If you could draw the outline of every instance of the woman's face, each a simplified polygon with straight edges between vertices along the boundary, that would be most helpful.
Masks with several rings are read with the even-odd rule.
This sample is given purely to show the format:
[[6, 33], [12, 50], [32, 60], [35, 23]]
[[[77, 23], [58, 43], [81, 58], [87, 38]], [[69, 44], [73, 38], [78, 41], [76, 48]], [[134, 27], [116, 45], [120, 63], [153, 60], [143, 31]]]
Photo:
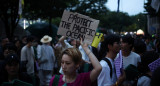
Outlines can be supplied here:
[[6, 70], [9, 76], [14, 76], [18, 74], [19, 68], [19, 64], [17, 63], [13, 63], [11, 64], [7, 64], [5, 67]]
[[61, 65], [62, 67], [63, 72], [65, 75], [69, 75], [75, 73], [78, 66], [78, 65], [75, 64], [71, 58], [71, 57], [66, 54], [65, 53], [62, 57]]

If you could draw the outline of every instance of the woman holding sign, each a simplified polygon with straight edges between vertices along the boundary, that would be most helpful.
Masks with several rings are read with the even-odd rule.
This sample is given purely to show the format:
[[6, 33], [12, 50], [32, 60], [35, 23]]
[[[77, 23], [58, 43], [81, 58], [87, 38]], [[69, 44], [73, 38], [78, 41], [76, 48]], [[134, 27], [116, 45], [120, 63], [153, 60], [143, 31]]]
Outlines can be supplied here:
[[63, 51], [62, 55], [61, 64], [64, 75], [57, 75], [53, 76], [50, 82], [50, 85], [48, 86], [91, 86], [91, 83], [95, 81], [100, 73], [102, 68], [99, 62], [93, 53], [91, 52], [86, 43], [82, 43], [82, 39], [81, 38], [81, 43], [82, 47], [88, 55], [89, 58], [93, 66], [93, 70], [89, 72], [85, 73], [80, 73], [79, 75], [76, 71], [80, 66], [82, 62], [82, 56], [79, 50], [75, 48], [69, 48], [64, 51]]

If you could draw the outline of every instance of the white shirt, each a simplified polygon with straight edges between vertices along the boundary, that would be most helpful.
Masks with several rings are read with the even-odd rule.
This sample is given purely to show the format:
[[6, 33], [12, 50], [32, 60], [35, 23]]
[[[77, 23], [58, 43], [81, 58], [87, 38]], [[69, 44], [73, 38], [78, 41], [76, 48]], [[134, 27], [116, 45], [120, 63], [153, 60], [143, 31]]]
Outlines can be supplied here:
[[[137, 67], [139, 62], [141, 62], [141, 60], [140, 55], [139, 55], [136, 53], [131, 51], [130, 55], [126, 57], [124, 55], [123, 58], [123, 66], [124, 70], [129, 64], [131, 64]], [[117, 54], [117, 56], [118, 56], [118, 55]]]
[[150, 78], [146, 76], [143, 76], [139, 78], [137, 84], [137, 86], [150, 86], [150, 83], [151, 79]]
[[110, 68], [107, 62], [103, 60], [100, 61], [101, 67], [102, 65], [102, 70], [98, 77], [98, 86], [110, 86], [116, 83], [117, 79], [117, 76], [116, 75], [114, 63], [112, 59], [108, 58], [108, 59], [111, 63], [112, 67], [112, 79], [110, 76]]
[[[41, 63], [39, 69], [48, 70], [53, 70], [55, 61], [55, 57], [53, 48], [49, 45], [45, 44], [41, 45], [41, 50], [36, 51], [38, 52], [37, 53], [39, 59], [44, 58], [46, 58], [47, 61], [43, 63]], [[40, 47], [38, 48], [40, 49]]]
[[[80, 44], [79, 48], [79, 52], [80, 51], [82, 55], [82, 59], [89, 62], [89, 58], [85, 51], [84, 50]], [[91, 51], [92, 53], [91, 47], [90, 45], [89, 48]]]
[[35, 58], [33, 47], [30, 47], [30, 48], [25, 45], [21, 50], [21, 61], [28, 61], [26, 65], [28, 75], [29, 74], [33, 74], [34, 72], [34, 56]]

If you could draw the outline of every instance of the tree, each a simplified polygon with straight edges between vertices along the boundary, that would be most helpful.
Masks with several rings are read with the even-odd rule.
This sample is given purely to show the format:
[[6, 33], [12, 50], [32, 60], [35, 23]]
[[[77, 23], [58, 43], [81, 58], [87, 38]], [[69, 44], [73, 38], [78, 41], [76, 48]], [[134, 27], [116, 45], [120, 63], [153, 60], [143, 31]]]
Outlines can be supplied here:
[[70, 9], [75, 6], [75, 5], [79, 3], [79, 1], [77, 0], [25, 0], [25, 5], [23, 13], [23, 17], [29, 20], [35, 20], [39, 18], [44, 19], [42, 20], [47, 20], [49, 22], [50, 28], [49, 26], [50, 30], [50, 35], [52, 35], [52, 31], [53, 32], [51, 28], [51, 23], [53, 18], [60, 17], [61, 17], [64, 10], [65, 9]]
[[79, 1], [77, 0], [25, 0], [25, 5], [23, 13], [23, 17], [30, 20], [34, 20], [39, 18], [43, 19], [47, 20], [45, 19], [50, 19], [58, 17], [61, 17], [64, 10], [65, 9], [70, 9], [75, 6], [75, 5], [79, 3]]
[[125, 30], [126, 27], [132, 24], [130, 17], [127, 13], [118, 12], [120, 13], [114, 12], [108, 12], [106, 17], [104, 17], [103, 23], [104, 21], [103, 27], [105, 27], [109, 29], [113, 29], [115, 31], [120, 33], [121, 31]]
[[141, 14], [134, 15], [136, 16], [131, 16], [132, 23], [135, 23], [137, 27], [137, 29], [140, 29], [145, 30], [145, 29], [147, 22], [147, 18], [145, 14], [139, 13]]
[[151, 4], [152, 0], [147, 0], [147, 3], [144, 4], [144, 9], [145, 7], [146, 11], [150, 17], [153, 17], [157, 15], [156, 12], [156, 10], [151, 7]]
[[77, 5], [76, 5], [74, 10], [72, 8], [72, 10], [91, 17], [94, 18], [98, 19], [101, 15], [105, 15], [107, 11], [108, 12], [109, 11], [105, 5], [105, 3], [108, 1], [106, 0], [78, 0], [81, 2]]
[[19, 7], [19, 0], [0, 0], [0, 19], [4, 22], [5, 26], [6, 37], [7, 36], [10, 40], [13, 36], [13, 34], [16, 27], [19, 21], [18, 9]]

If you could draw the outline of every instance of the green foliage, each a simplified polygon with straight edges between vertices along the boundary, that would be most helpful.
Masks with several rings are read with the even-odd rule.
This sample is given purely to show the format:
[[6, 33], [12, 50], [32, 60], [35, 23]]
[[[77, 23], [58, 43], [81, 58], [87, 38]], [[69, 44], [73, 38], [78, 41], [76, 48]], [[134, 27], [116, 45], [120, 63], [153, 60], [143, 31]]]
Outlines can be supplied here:
[[132, 21], [133, 25], [135, 23], [137, 27], [137, 31], [139, 29], [145, 30], [145, 27], [147, 23], [147, 19], [146, 15], [145, 15], [141, 13], [140, 14], [133, 16], [131, 16]]
[[89, 16], [93, 18], [97, 18], [96, 19], [100, 17], [101, 15], [105, 15], [106, 13], [107, 11], [108, 13], [108, 10], [106, 6], [105, 7], [105, 3], [108, 1], [106, 0], [78, 0], [81, 2], [77, 5], [76, 6], [74, 11], [78, 12], [85, 15]]
[[52, 23], [56, 25], [57, 26], [59, 26], [61, 19], [60, 17], [55, 17], [57, 18], [52, 19]]
[[79, 3], [79, 1], [77, 0], [25, 0], [24, 4], [25, 3], [23, 14], [23, 17], [28, 18], [26, 19], [34, 20], [39, 18], [44, 19], [54, 18], [57, 17], [61, 17], [64, 10], [65, 9], [70, 9]]
[[129, 32], [133, 31], [137, 31], [137, 24], [133, 23], [135, 24], [132, 24], [127, 27], [126, 27], [125, 31]]
[[126, 13], [118, 12], [120, 13], [114, 12], [108, 12], [106, 16], [106, 18], [104, 15], [103, 25], [102, 26], [109, 29], [113, 29], [113, 30], [118, 32], [122, 31], [125, 27], [130, 25], [131, 23], [131, 21], [129, 15]]
[[19, 7], [19, 0], [0, 0], [0, 18], [3, 22], [5, 26], [5, 29], [6, 35], [10, 40], [13, 36], [13, 34], [16, 27], [18, 23], [19, 19], [18, 11]]
[[149, 17], [153, 17], [157, 15], [156, 12], [156, 10], [151, 7], [151, 4], [152, 0], [147, 0], [147, 3], [144, 4], [144, 7], [148, 14], [149, 15], [151, 16]]

